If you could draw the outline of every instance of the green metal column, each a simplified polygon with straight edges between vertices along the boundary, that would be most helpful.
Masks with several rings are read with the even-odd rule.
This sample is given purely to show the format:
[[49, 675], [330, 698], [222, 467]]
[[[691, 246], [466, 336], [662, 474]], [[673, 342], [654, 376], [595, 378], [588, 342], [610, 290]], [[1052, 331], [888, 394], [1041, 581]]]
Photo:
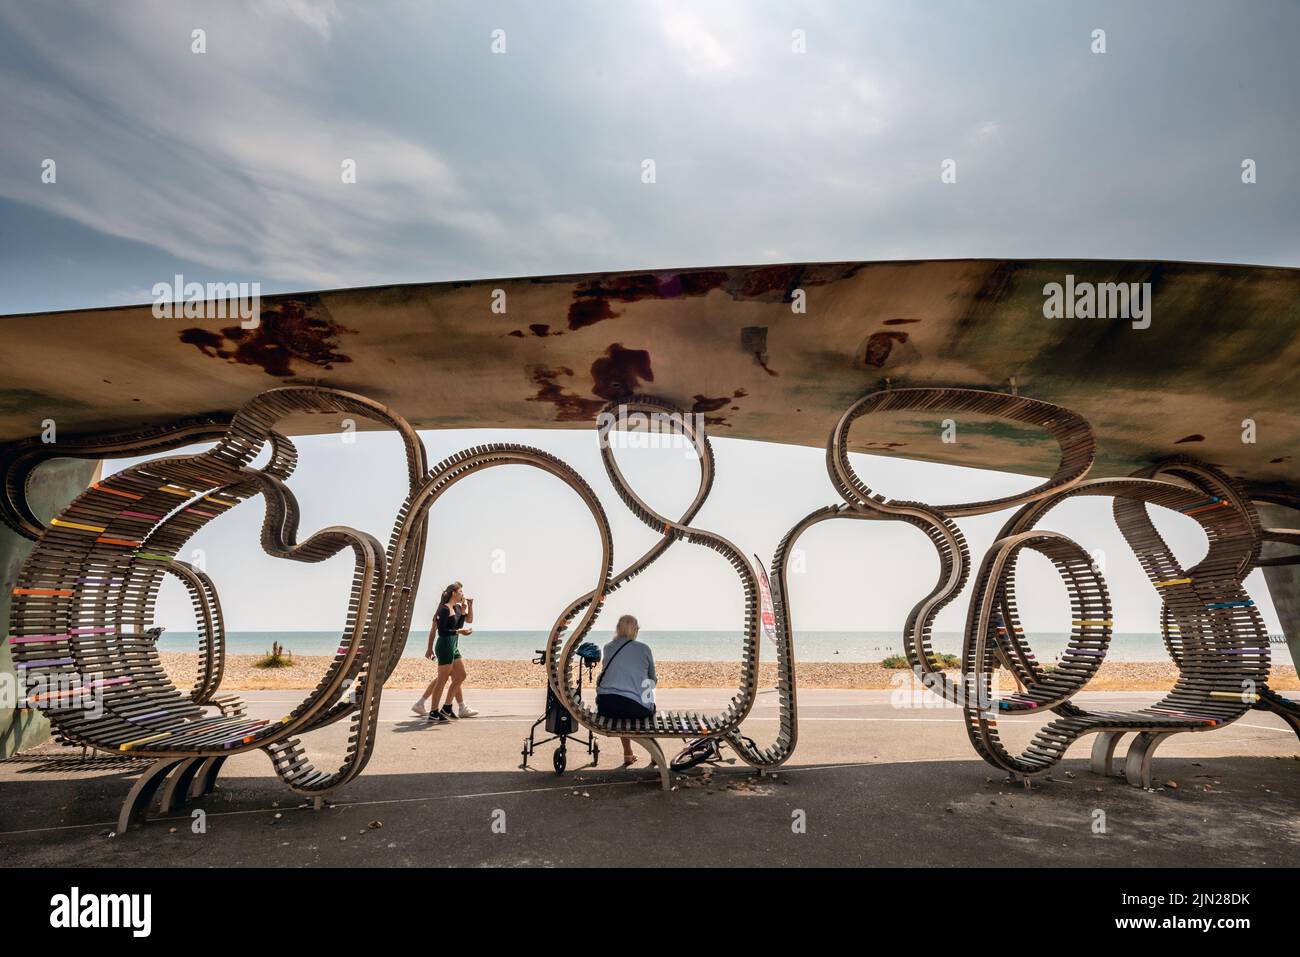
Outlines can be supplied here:
[[[8, 641], [0, 641], [0, 758], [49, 740], [49, 725], [38, 711], [14, 708], [16, 694], [21, 694], [22, 688], [16, 676]], [[66, 459], [48, 462], [35, 471], [29, 486], [29, 500], [37, 516], [46, 521], [58, 513], [89, 485], [99, 467], [98, 462]], [[13, 588], [22, 566], [32, 549], [32, 542], [0, 523], [0, 567], [3, 571], [4, 588], [0, 598], [0, 632], [7, 638]]]

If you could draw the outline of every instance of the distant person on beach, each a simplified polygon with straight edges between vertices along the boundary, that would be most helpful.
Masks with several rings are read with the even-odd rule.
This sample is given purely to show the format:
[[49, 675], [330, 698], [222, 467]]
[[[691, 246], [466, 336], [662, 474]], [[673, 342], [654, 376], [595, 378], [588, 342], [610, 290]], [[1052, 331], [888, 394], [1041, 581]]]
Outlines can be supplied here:
[[[475, 717], [479, 712], [464, 704], [462, 687], [466, 677], [466, 671], [458, 643], [459, 637], [472, 635], [472, 629], [463, 626], [474, 621], [474, 600], [465, 598], [461, 582], [453, 582], [443, 590], [430, 632], [425, 657], [435, 659], [438, 665], [438, 675], [413, 706], [412, 711], [418, 715], [426, 714], [426, 699], [430, 700], [434, 708], [428, 715], [428, 720], [435, 723], [446, 723], [454, 719]], [[437, 704], [447, 683], [450, 682], [445, 702], [440, 709]], [[452, 700], [457, 702], [458, 708], [453, 709]]]
[[[597, 714], [604, 718], [644, 719], [652, 717], [655, 711], [654, 688], [657, 678], [651, 648], [636, 640], [639, 630], [637, 619], [630, 615], [624, 615], [618, 620], [615, 637], [603, 648], [604, 667], [597, 681]], [[623, 756], [623, 767], [630, 767], [636, 759], [632, 751], [630, 738], [622, 736]]]

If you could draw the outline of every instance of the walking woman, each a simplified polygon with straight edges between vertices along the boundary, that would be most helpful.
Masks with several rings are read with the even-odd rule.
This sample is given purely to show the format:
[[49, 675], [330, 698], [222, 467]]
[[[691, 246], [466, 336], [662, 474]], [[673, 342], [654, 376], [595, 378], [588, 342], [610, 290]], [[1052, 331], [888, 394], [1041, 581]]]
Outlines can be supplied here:
[[[651, 649], [642, 642], [635, 641], [640, 630], [637, 619], [630, 615], [624, 615], [618, 620], [615, 638], [605, 646], [602, 657], [605, 664], [597, 683], [597, 712], [599, 716], [609, 718], [646, 719], [652, 717], [655, 711], [654, 688], [657, 678]], [[624, 768], [630, 767], [635, 761], [630, 738], [622, 737]]]
[[[438, 665], [438, 675], [413, 706], [412, 711], [418, 715], [426, 714], [426, 699], [431, 700], [434, 710], [428, 714], [428, 720], [435, 723], [446, 723], [454, 719], [475, 717], [479, 712], [464, 704], [462, 688], [467, 673], [458, 645], [459, 637], [472, 635], [472, 629], [464, 626], [474, 621], [474, 600], [465, 598], [461, 582], [453, 582], [443, 590], [430, 632], [425, 657], [435, 659]], [[449, 684], [445, 702], [440, 709], [438, 705], [443, 690]], [[459, 705], [453, 710], [452, 700]]]

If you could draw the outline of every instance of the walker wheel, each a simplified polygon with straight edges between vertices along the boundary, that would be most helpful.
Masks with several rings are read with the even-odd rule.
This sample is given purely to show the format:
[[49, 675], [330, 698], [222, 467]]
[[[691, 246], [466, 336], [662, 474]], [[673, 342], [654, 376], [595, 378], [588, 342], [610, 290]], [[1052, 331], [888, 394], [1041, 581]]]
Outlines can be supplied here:
[[561, 775], [565, 770], [567, 761], [566, 750], [564, 746], [560, 746], [554, 753], [553, 758], [553, 763], [556, 775]]
[[685, 771], [709, 761], [714, 761], [721, 757], [721, 752], [719, 739], [715, 737], [704, 737], [691, 742], [686, 748], [670, 761], [672, 771]]

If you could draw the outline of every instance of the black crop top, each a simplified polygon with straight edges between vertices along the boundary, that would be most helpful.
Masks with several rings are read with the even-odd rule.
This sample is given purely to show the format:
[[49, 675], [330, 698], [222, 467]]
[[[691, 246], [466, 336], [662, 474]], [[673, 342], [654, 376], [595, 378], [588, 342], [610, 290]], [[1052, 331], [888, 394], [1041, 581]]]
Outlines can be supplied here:
[[439, 609], [436, 615], [437, 630], [440, 637], [449, 637], [459, 631], [463, 626], [465, 619], [465, 614], [461, 612], [453, 614], [444, 603]]

